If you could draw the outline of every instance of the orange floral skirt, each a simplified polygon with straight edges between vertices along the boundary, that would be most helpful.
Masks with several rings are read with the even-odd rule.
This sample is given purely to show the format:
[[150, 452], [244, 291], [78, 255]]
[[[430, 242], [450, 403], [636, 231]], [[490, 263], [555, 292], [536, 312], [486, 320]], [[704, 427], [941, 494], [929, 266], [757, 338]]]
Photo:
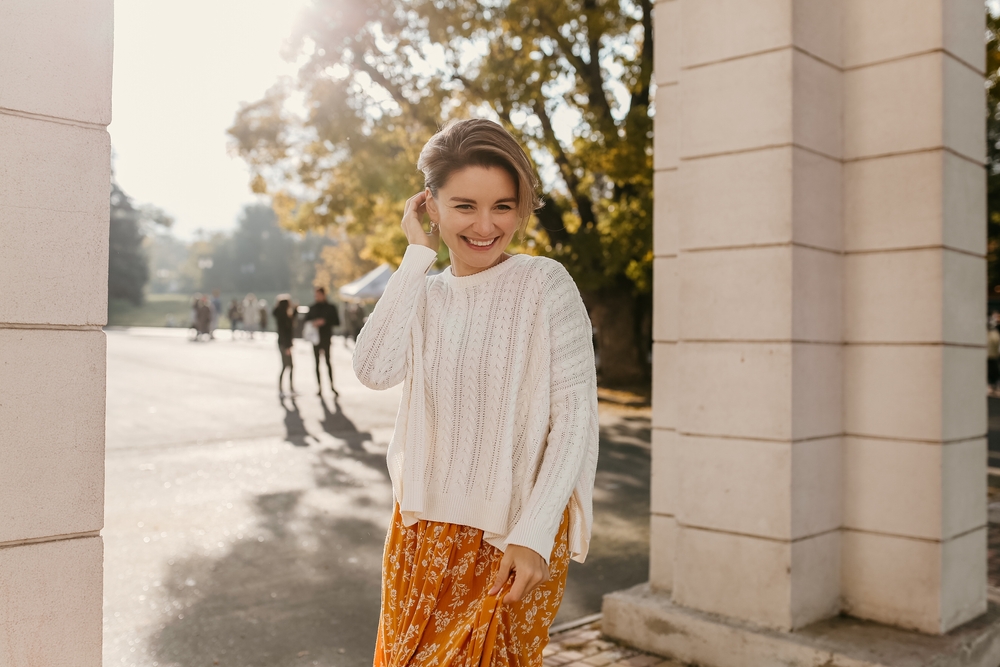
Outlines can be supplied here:
[[497, 596], [488, 595], [504, 553], [484, 541], [482, 529], [442, 522], [420, 521], [409, 527], [405, 527], [397, 505], [386, 541], [383, 562], [381, 614], [374, 660], [374, 667], [541, 667], [542, 652], [548, 641], [548, 631], [563, 597], [570, 554], [568, 544], [569, 510], [564, 513], [549, 562], [550, 578], [518, 603], [504, 605], [500, 602], [514, 581], [511, 577]]

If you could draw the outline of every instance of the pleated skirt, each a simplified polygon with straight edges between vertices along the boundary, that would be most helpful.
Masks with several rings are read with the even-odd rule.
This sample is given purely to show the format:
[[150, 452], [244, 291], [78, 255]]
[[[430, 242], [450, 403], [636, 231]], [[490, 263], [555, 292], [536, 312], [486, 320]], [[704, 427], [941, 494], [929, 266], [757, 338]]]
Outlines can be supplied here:
[[514, 578], [509, 579], [497, 596], [488, 596], [504, 553], [484, 541], [482, 529], [442, 522], [420, 521], [409, 527], [405, 527], [397, 505], [386, 541], [383, 562], [381, 614], [374, 659], [374, 667], [541, 667], [543, 650], [548, 642], [548, 632], [563, 597], [569, 560], [568, 534], [569, 508], [564, 513], [549, 562], [550, 578], [518, 603], [503, 606], [502, 599], [509, 590]]

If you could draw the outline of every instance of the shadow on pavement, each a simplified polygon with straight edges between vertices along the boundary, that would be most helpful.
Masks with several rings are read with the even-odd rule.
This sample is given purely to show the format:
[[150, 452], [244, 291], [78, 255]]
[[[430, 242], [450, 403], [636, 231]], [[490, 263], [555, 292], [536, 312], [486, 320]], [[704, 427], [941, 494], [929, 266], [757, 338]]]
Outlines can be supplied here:
[[649, 547], [650, 419], [645, 415], [626, 415], [601, 427], [600, 453], [594, 493], [594, 527], [590, 550], [585, 564], [571, 562], [565, 596], [554, 623], [568, 622], [600, 611], [604, 593], [629, 587], [648, 580]]
[[[239, 541], [223, 558], [195, 557], [172, 564], [164, 584], [174, 610], [172, 617], [151, 641], [151, 649], [161, 665], [221, 665], [258, 666], [311, 665], [314, 660], [323, 665], [370, 666], [378, 619], [380, 566], [384, 529], [361, 519], [302, 516], [298, 509], [301, 491], [260, 495], [256, 499], [263, 542], [255, 536]], [[359, 626], [371, 630], [359, 633]]]

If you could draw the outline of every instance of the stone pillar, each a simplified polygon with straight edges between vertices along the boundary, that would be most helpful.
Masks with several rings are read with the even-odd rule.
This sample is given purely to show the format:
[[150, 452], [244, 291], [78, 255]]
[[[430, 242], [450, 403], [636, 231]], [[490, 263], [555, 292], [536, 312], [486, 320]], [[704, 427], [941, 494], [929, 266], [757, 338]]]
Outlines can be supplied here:
[[986, 293], [985, 228], [986, 223], [983, 4], [974, 0], [857, 2], [845, 4], [844, 79], [844, 420], [844, 466], [843, 601], [847, 613], [929, 633], [944, 633], [986, 611], [986, 425], [984, 327]]
[[101, 326], [106, 323], [110, 149], [106, 127], [111, 120], [112, 0], [46, 0], [0, 0], [0, 343], [0, 666], [102, 664], [102, 595], [105, 385], [105, 338]]
[[[944, 633], [986, 611], [984, 326], [985, 282], [984, 74], [983, 7], [979, 0], [659, 0], [655, 10], [656, 65], [652, 522], [649, 585], [605, 598], [605, 631], [628, 642], [703, 665], [756, 664], [727, 658], [725, 641], [754, 645], [756, 631], [773, 638], [844, 613], [930, 634]], [[796, 666], [828, 653], [785, 655]], [[759, 657], [774, 660], [773, 645]]]

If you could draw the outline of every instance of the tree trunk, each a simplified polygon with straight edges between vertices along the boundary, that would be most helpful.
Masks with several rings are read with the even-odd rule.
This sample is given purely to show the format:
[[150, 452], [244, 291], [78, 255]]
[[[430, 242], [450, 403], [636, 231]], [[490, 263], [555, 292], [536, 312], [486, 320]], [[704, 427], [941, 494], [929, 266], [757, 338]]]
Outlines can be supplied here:
[[586, 294], [584, 298], [595, 330], [595, 350], [598, 356], [598, 381], [601, 386], [626, 388], [647, 385], [649, 381], [647, 326], [649, 318], [645, 316], [644, 300], [621, 289], [607, 289]]

